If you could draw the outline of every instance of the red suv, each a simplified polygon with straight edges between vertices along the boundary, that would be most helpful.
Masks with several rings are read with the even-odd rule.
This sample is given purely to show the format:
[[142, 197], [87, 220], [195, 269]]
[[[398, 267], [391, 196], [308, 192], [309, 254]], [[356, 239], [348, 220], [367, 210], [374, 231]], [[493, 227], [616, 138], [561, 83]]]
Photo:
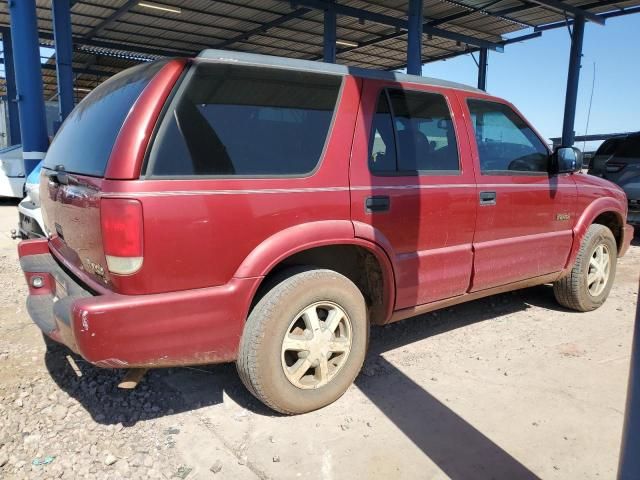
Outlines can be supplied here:
[[206, 51], [194, 60], [174, 59], [137, 66], [108, 79], [77, 106], [55, 137], [44, 162], [40, 193], [49, 239], [21, 242], [19, 257], [29, 286], [28, 311], [45, 334], [66, 345], [96, 366], [124, 368], [235, 362], [242, 380], [251, 392], [270, 407], [284, 413], [304, 413], [336, 401], [356, 378], [365, 358], [370, 324], [380, 325], [480, 297], [537, 284], [552, 283], [559, 303], [580, 312], [595, 309], [605, 301], [614, 279], [617, 258], [627, 251], [633, 231], [626, 224], [627, 199], [620, 188], [602, 179], [577, 173], [582, 158], [572, 147], [550, 152], [544, 141], [511, 104], [470, 87], [426, 78], [242, 53]]

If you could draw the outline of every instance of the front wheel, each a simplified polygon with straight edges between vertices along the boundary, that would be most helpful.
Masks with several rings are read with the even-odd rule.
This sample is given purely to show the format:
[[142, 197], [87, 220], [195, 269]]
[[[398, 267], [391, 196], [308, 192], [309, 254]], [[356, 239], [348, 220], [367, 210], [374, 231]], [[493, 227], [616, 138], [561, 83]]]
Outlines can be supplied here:
[[583, 240], [574, 265], [570, 273], [566, 276], [554, 283], [554, 293], [557, 300], [561, 305], [571, 309], [584, 312], [594, 310], [602, 305], [608, 296], [615, 278], [617, 257], [617, 247], [615, 239], [610, 229], [602, 225], [594, 224], [589, 227]]
[[262, 298], [251, 311], [243, 332], [237, 363], [238, 372], [245, 386], [260, 400], [272, 409], [285, 414], [305, 413], [326, 406], [339, 398], [354, 381], [363, 364], [368, 344], [369, 329], [365, 300], [357, 286], [346, 277], [334, 271], [322, 269], [300, 268], [287, 272]]

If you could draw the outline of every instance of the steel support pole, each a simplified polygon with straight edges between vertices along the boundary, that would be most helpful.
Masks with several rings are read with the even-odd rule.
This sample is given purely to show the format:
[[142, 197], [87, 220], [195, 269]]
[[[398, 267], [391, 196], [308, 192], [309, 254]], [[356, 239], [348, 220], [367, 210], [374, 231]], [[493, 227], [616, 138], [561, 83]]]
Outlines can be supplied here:
[[479, 52], [478, 77], [478, 89], [486, 91], [486, 87], [488, 66], [488, 48], [481, 48]]
[[567, 82], [562, 135], [562, 146], [573, 146], [575, 134], [574, 128], [576, 108], [578, 91], [584, 33], [585, 20], [584, 16], [577, 16], [575, 19], [572, 35]]
[[70, 0], [52, 0], [52, 6], [56, 59], [57, 85], [58, 91], [59, 113], [59, 121], [63, 122], [64, 120], [72, 110], [74, 106], [73, 76], [72, 65], [72, 32], [71, 25], [70, 4]]
[[28, 175], [44, 156], [48, 146], [48, 139], [46, 125], [46, 120], [38, 36], [35, 0], [14, 0], [9, 2], [10, 18], [13, 48], [15, 57], [18, 61], [14, 62], [20, 125], [25, 173]]
[[329, 6], [324, 12], [323, 53], [323, 61], [327, 63], [336, 63], [336, 51], [337, 29], [337, 20], [335, 8], [333, 6]]
[[624, 427], [618, 473], [619, 480], [634, 480], [640, 478], [640, 362], [640, 293], [637, 308], [630, 369]]
[[422, 67], [422, 55], [423, 11], [423, 0], [410, 0], [409, 4], [408, 21], [407, 57], [407, 74], [421, 75]]
[[17, 95], [15, 77], [13, 49], [10, 30], [7, 28], [2, 31], [2, 37], [5, 75], [7, 98], [8, 124], [8, 145], [15, 145], [21, 143], [18, 105], [16, 99]]

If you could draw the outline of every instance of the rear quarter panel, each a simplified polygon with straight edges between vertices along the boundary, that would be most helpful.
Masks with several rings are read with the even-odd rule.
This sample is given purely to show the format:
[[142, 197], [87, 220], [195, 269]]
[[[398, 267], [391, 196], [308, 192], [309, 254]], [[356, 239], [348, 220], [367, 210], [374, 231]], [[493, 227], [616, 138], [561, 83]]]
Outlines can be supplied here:
[[[227, 283], [236, 273], [242, 263], [258, 246], [279, 232], [301, 225], [327, 221], [350, 220], [349, 201], [348, 168], [353, 131], [360, 95], [360, 81], [352, 77], [345, 77], [336, 113], [319, 167], [312, 175], [302, 178], [257, 178], [149, 179], [123, 182], [106, 180], [103, 186], [103, 196], [137, 198], [142, 202], [144, 219], [144, 264], [139, 272], [129, 277], [122, 277], [119, 292], [127, 294], [153, 293], [206, 287]], [[258, 268], [245, 268], [237, 275], [248, 277], [267, 273]], [[353, 239], [353, 227], [343, 232]], [[246, 140], [251, 141], [249, 131]]]

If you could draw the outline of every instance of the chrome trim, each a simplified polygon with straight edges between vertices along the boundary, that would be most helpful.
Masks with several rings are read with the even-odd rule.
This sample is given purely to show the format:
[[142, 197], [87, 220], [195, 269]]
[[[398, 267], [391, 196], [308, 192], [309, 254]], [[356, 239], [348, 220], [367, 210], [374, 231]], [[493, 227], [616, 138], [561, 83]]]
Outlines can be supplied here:
[[[223, 189], [201, 190], [166, 191], [136, 192], [104, 192], [100, 195], [105, 198], [138, 197], [188, 196], [201, 195], [232, 195], [265, 194], [308, 193], [354, 191], [395, 190], [449, 189], [456, 188], [486, 188], [509, 187], [533, 189], [566, 188], [577, 188], [572, 184], [562, 184], [551, 187], [547, 184], [489, 184], [459, 183], [461, 184], [407, 185], [379, 185], [320, 187], [294, 188], [252, 189]], [[587, 186], [585, 187], [601, 188], [597, 186]]]

